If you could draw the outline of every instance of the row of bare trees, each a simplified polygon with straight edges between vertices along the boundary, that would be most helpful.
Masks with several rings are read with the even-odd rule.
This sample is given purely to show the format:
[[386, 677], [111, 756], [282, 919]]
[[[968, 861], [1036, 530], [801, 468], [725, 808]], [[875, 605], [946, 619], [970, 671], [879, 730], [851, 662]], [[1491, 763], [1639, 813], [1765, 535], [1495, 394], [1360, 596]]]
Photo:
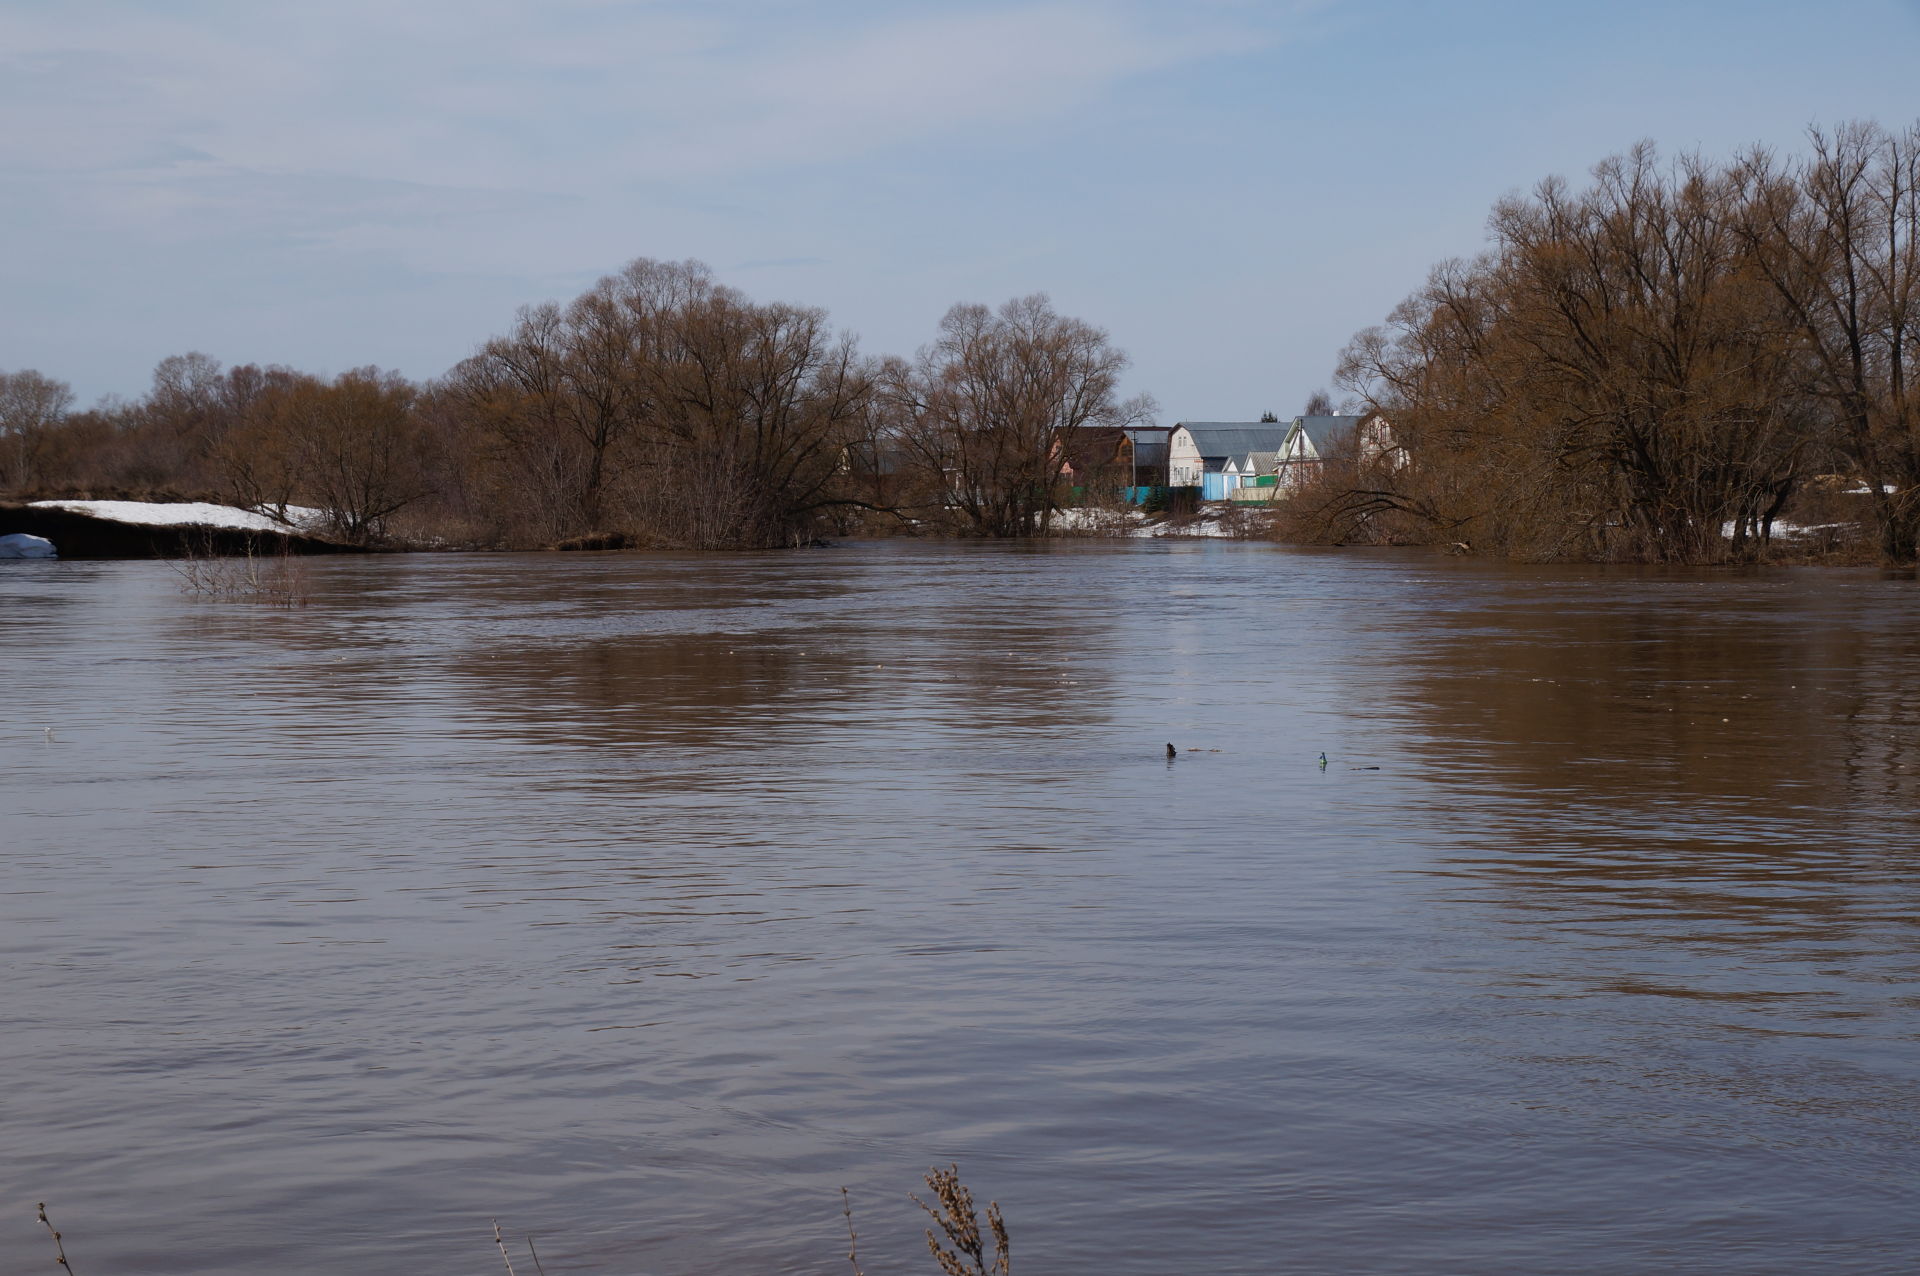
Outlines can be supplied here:
[[1868, 123], [1812, 134], [1809, 154], [1786, 160], [1759, 148], [1723, 165], [1692, 156], [1663, 166], [1649, 144], [1599, 165], [1585, 190], [1553, 179], [1493, 210], [1490, 249], [1475, 260], [1446, 262], [1379, 327], [1359, 334], [1342, 355], [1339, 383], [1391, 420], [1405, 455], [1350, 473], [1325, 506], [1330, 517], [1530, 557], [1620, 557], [1705, 563], [1755, 553], [1798, 488], [1817, 475], [1865, 489], [1881, 553], [1904, 563], [1920, 554], [1920, 400], [1911, 365], [1920, 348], [1920, 125], [1896, 133]]
[[1045, 531], [1059, 488], [1058, 429], [1138, 420], [1153, 409], [1149, 399], [1119, 400], [1117, 382], [1128, 362], [1099, 328], [1057, 313], [1043, 295], [999, 307], [954, 306], [936, 339], [912, 360], [866, 356], [816, 308], [754, 301], [716, 281], [702, 264], [640, 259], [570, 301], [524, 308], [511, 330], [426, 386], [371, 367], [326, 380], [282, 367], [224, 367], [200, 354], [163, 360], [144, 399], [74, 414], [66, 386], [29, 371], [0, 377], [0, 491], [22, 496], [92, 493], [191, 493], [283, 513], [296, 505], [323, 509], [335, 535], [361, 543], [396, 537], [504, 547], [580, 542], [720, 547], [781, 547], [884, 520], [883, 524], [993, 537]]
[[395, 374], [360, 368], [327, 381], [285, 368], [223, 367], [202, 354], [163, 359], [149, 395], [135, 404], [110, 404], [78, 414], [65, 410], [72, 398], [67, 386], [30, 371], [0, 376], [0, 435], [8, 462], [0, 471], [0, 488], [21, 496], [71, 494], [78, 491], [199, 493], [285, 516], [293, 504], [321, 509], [330, 534], [356, 543], [376, 539], [388, 518], [432, 491], [416, 388]]

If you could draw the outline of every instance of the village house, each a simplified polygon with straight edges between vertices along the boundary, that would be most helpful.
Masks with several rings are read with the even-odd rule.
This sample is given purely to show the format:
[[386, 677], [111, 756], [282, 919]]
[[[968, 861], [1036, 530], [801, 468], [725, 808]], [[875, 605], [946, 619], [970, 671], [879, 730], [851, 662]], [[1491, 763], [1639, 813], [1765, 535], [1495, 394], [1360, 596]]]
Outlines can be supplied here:
[[1271, 470], [1278, 454], [1282, 452], [1291, 427], [1283, 422], [1176, 422], [1169, 438], [1168, 468], [1170, 484], [1175, 487], [1200, 487], [1203, 500], [1222, 500], [1243, 483]]
[[1277, 452], [1255, 451], [1240, 456], [1230, 457], [1222, 472], [1221, 487], [1223, 491], [1222, 499], [1241, 501], [1254, 501], [1271, 499], [1275, 492]]
[[1080, 426], [1055, 431], [1049, 458], [1057, 465], [1060, 479], [1081, 495], [1117, 496], [1137, 505], [1168, 486], [1168, 439], [1173, 427], [1155, 426]]
[[1386, 419], [1378, 413], [1363, 415], [1321, 415], [1296, 417], [1289, 425], [1275, 465], [1280, 495], [1297, 490], [1313, 480], [1329, 459], [1342, 455], [1364, 462], [1388, 458], [1388, 464], [1397, 469], [1397, 442]]
[[1180, 422], [1170, 427], [1081, 427], [1057, 432], [1051, 450], [1061, 479], [1082, 499], [1096, 492], [1118, 494], [1137, 504], [1164, 488], [1193, 489], [1200, 500], [1254, 503], [1284, 498], [1308, 484], [1335, 458], [1382, 459], [1394, 469], [1404, 460], [1387, 420], [1377, 413], [1364, 415], [1302, 415], [1289, 421], [1217, 422]]
[[1132, 485], [1137, 490], [1164, 488], [1169, 485], [1168, 467], [1169, 439], [1173, 426], [1124, 426], [1133, 448], [1133, 464]]
[[1117, 491], [1134, 483], [1136, 446], [1133, 438], [1125, 428], [1082, 426], [1056, 431], [1052, 445], [1052, 459], [1063, 482], [1079, 491], [1112, 489]]
[[877, 507], [886, 508], [905, 501], [914, 480], [914, 457], [907, 449], [897, 444], [878, 440], [861, 440], [843, 449], [839, 468], [859, 497]]

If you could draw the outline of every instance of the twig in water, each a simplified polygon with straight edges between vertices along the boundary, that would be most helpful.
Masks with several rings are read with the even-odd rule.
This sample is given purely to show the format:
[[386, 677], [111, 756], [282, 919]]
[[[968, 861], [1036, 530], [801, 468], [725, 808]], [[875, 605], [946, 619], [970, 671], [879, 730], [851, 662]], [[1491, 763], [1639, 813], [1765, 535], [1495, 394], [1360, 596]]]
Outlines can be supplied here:
[[56, 1245], [57, 1263], [61, 1266], [71, 1275], [72, 1269], [68, 1259], [64, 1252], [61, 1233], [53, 1227], [46, 1212], [45, 1202], [38, 1204], [38, 1219], [49, 1231]]
[[534, 1244], [534, 1238], [530, 1233], [526, 1238], [530, 1254], [532, 1256], [536, 1270], [540, 1276], [545, 1276], [544, 1268], [539, 1259]]
[[494, 1238], [507, 1268], [508, 1276], [515, 1276], [514, 1270], [503, 1239], [497, 1219], [492, 1220]]
[[856, 1276], [865, 1276], [858, 1261], [857, 1248], [857, 1235], [852, 1218], [848, 1191], [843, 1185], [842, 1189], [843, 1201], [843, 1209], [849, 1234], [850, 1247], [848, 1257]]

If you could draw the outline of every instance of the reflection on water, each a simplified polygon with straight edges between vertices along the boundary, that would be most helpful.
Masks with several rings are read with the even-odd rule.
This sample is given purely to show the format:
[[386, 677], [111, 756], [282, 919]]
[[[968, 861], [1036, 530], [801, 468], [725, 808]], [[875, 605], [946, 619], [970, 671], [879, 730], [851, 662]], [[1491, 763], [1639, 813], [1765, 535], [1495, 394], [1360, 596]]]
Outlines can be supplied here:
[[1537, 598], [1504, 600], [1492, 629], [1487, 610], [1457, 610], [1441, 619], [1440, 637], [1411, 662], [1405, 718], [1419, 724], [1416, 747], [1456, 796], [1439, 817], [1469, 844], [1436, 867], [1501, 900], [1517, 920], [1550, 927], [1580, 953], [1575, 988], [1740, 1003], [1763, 1018], [1749, 1027], [1782, 1032], [1804, 1019], [1875, 1016], [1889, 1009], [1886, 988], [1905, 978], [1917, 910], [1915, 813], [1920, 803], [1911, 678], [1920, 650], [1899, 592], [1813, 576], [1715, 582], [1691, 607], [1680, 594], [1685, 578], [1551, 582]]
[[[838, 1187], [852, 1187], [868, 1271], [928, 1269], [907, 1191], [927, 1164], [956, 1158], [977, 1190], [1004, 1202], [1024, 1266], [1055, 1272], [1887, 1272], [1920, 1258], [1909, 1193], [1916, 1128], [1920, 601], [1913, 582], [1862, 574], [1557, 570], [1234, 545], [880, 545], [781, 555], [433, 556], [315, 563], [311, 605], [286, 611], [183, 597], [162, 564], [17, 563], [0, 576], [9, 711], [0, 727], [0, 947], [7, 959], [5, 1196], [49, 1203], [87, 1271], [476, 1270], [497, 1259], [485, 1218], [536, 1234], [552, 1271], [828, 1272], [844, 1261]], [[0, 1220], [0, 1252], [17, 1265], [50, 1257], [19, 1207]]]

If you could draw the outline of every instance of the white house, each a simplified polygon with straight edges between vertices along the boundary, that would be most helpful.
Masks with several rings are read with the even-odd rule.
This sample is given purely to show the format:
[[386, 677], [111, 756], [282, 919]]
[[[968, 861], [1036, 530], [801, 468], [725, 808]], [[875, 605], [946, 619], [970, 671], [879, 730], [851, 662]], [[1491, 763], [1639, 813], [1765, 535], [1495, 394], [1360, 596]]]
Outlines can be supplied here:
[[1330, 457], [1341, 453], [1363, 461], [1384, 459], [1391, 469], [1404, 461], [1387, 419], [1377, 413], [1364, 416], [1300, 416], [1291, 423], [1276, 463], [1280, 486], [1284, 489], [1296, 489], [1311, 480]]
[[1203, 499], [1224, 499], [1231, 481], [1235, 486], [1249, 477], [1249, 470], [1258, 468], [1262, 459], [1280, 453], [1290, 427], [1280, 422], [1182, 422], [1175, 425], [1169, 438], [1169, 484], [1176, 487], [1201, 487]]

